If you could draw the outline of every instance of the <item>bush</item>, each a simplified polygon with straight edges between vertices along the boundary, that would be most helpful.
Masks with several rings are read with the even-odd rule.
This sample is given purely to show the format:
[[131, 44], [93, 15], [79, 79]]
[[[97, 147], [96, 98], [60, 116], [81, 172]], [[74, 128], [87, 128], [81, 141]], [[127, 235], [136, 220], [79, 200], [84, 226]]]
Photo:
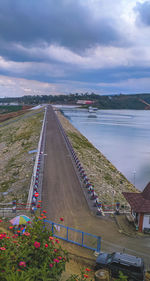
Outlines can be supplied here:
[[65, 265], [68, 260], [68, 255], [66, 251], [62, 249], [59, 244], [59, 240], [54, 238], [51, 233], [45, 228], [43, 218], [35, 218], [32, 223], [28, 225], [24, 234], [20, 235], [19, 230], [17, 234], [13, 234], [9, 236], [5, 233], [0, 233], [0, 281], [46, 281], [51, 280], [55, 281], [59, 280], [62, 273], [65, 269]]

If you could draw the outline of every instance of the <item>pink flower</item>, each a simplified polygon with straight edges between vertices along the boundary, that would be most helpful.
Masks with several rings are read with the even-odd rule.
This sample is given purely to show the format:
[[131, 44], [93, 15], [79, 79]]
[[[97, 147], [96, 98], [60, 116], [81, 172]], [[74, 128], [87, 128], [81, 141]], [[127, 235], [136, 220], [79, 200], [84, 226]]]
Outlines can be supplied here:
[[59, 240], [57, 239], [55, 239], [56, 243], [59, 243]]
[[6, 238], [6, 234], [5, 233], [1, 233], [3, 234], [0, 234], [0, 239]]
[[26, 263], [24, 261], [20, 261], [19, 264], [20, 267], [26, 267]]
[[40, 246], [40, 242], [35, 241], [34, 244], [35, 248], [39, 248]]
[[60, 256], [58, 256], [58, 259], [61, 260], [63, 258]]
[[61, 216], [60, 221], [64, 221], [64, 220]]
[[31, 233], [27, 232], [22, 233], [26, 236], [30, 236], [30, 234]]
[[51, 264], [50, 262], [49, 267], [52, 268], [53, 266], [52, 262]]
[[45, 244], [45, 248], [49, 247], [48, 246], [48, 244]]
[[0, 218], [0, 222], [4, 222], [1, 220]]
[[47, 211], [43, 210], [43, 213], [47, 213]]
[[57, 263], [59, 263], [59, 260], [55, 258], [53, 261]]
[[4, 247], [0, 247], [0, 250], [4, 250], [3, 251], [7, 249]]
[[54, 252], [57, 252], [59, 250], [55, 249], [54, 248]]

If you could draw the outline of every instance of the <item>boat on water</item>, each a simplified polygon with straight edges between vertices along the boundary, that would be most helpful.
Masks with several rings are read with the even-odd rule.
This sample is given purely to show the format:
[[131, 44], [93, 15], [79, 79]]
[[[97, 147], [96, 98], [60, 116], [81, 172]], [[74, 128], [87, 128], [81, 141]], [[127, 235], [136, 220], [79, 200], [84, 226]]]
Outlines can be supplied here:
[[87, 116], [90, 118], [94, 118], [92, 117], [96, 118], [97, 116], [96, 115], [96, 111], [99, 109], [95, 107], [91, 107], [91, 105], [88, 109], [88, 112], [91, 113]]
[[95, 112], [99, 109], [98, 108], [90, 106], [89, 105], [88, 111], [91, 113], [97, 113]]

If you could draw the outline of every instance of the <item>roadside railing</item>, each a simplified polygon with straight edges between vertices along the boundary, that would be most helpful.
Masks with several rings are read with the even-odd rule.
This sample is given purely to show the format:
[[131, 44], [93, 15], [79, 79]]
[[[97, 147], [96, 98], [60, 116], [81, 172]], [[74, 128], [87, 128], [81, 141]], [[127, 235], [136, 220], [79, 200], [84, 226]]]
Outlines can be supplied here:
[[[32, 174], [30, 187], [28, 197], [27, 203], [26, 207], [28, 208], [32, 206], [33, 212], [35, 211], [37, 203], [37, 198], [40, 199], [41, 199], [42, 186], [42, 176], [43, 164], [43, 160], [44, 160], [42, 156], [44, 155], [45, 136], [46, 118], [47, 108], [45, 106], [45, 110], [43, 122], [39, 140], [37, 152], [34, 166], [33, 170], [33, 174]], [[36, 192], [36, 197], [35, 195]]]
[[90, 249], [99, 253], [101, 249], [101, 237], [82, 231], [56, 223], [53, 222], [45, 219], [44, 221], [45, 223], [45, 227], [46, 227], [51, 231], [52, 231], [53, 236], [55, 237], [63, 240], [80, 246], [86, 248]]
[[3, 204], [3, 208], [1, 203], [0, 208], [0, 217], [5, 218], [11, 218], [18, 215], [22, 214], [29, 215], [32, 213], [29, 211], [31, 207], [31, 206], [30, 204], [27, 208], [27, 204], [23, 204], [17, 203], [11, 202], [13, 203], [9, 203]]

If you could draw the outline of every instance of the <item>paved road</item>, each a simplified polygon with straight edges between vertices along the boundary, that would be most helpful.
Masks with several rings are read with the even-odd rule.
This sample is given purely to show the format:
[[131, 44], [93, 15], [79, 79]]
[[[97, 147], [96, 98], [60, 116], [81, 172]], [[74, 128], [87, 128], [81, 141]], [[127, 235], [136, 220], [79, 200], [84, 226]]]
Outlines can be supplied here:
[[119, 233], [116, 224], [111, 220], [94, 217], [91, 213], [89, 209], [81, 187], [72, 163], [72, 161], [63, 137], [58, 126], [54, 111], [50, 105], [47, 111], [46, 137], [45, 152], [44, 170], [43, 181], [43, 190], [42, 197], [43, 207], [48, 212], [47, 216], [49, 220], [60, 223], [60, 217], [64, 217], [64, 225], [72, 227], [97, 235], [101, 236], [103, 240], [102, 245], [102, 249], [110, 251], [119, 251], [125, 248], [128, 253], [143, 256], [147, 263], [150, 264], [150, 238], [145, 239], [128, 237]]

